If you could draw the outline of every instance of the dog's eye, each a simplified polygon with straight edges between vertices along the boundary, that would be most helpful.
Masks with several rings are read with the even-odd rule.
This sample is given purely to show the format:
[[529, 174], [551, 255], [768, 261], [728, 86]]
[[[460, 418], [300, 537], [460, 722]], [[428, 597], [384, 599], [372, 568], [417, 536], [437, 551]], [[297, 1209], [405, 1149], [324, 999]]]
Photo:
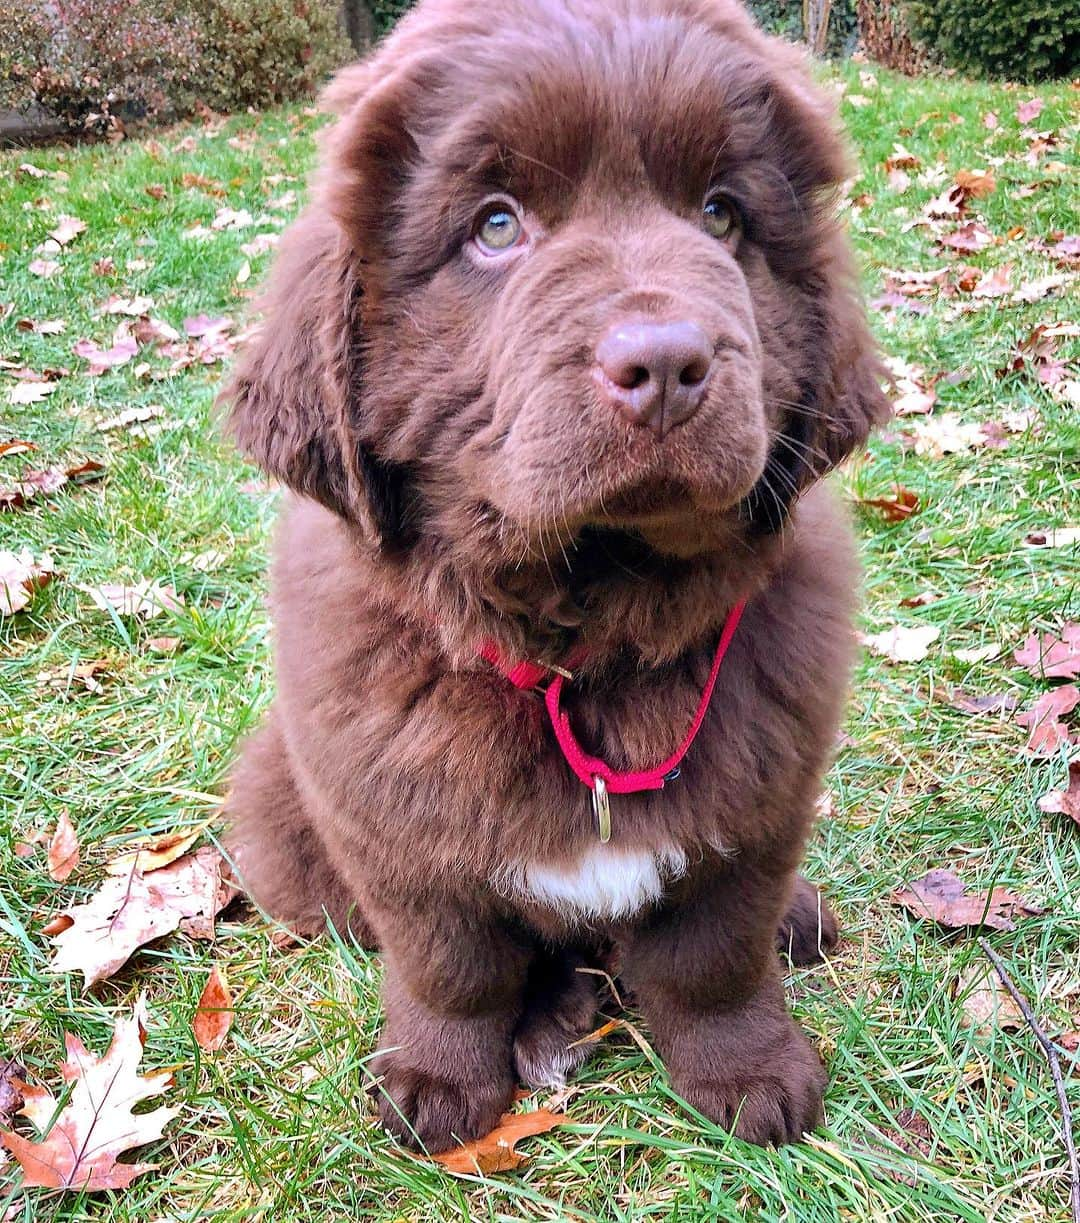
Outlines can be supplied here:
[[516, 245], [521, 238], [523, 230], [521, 221], [508, 202], [495, 202], [486, 206], [478, 216], [475, 231], [475, 241], [484, 253], [497, 254], [507, 251]]
[[739, 219], [735, 205], [724, 195], [713, 195], [706, 202], [703, 208], [703, 225], [707, 232], [716, 239], [723, 240], [730, 238], [738, 228]]

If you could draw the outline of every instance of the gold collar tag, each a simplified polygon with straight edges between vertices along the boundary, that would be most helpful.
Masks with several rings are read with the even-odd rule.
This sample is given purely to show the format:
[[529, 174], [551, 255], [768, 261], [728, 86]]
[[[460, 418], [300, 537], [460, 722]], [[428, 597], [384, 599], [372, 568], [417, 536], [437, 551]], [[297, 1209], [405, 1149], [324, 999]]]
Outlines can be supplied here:
[[611, 838], [611, 819], [610, 802], [606, 783], [601, 776], [593, 776], [592, 802], [600, 843], [607, 844]]

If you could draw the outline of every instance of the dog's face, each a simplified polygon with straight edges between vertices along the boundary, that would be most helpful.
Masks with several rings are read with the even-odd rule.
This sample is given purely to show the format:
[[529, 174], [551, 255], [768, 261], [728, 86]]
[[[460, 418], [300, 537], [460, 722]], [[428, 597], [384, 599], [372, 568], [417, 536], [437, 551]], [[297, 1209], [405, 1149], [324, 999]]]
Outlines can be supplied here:
[[278, 309], [238, 381], [238, 434], [273, 471], [346, 514], [360, 511], [385, 538], [399, 543], [418, 533], [467, 534], [496, 561], [597, 526], [638, 532], [662, 551], [690, 555], [732, 535], [777, 530], [795, 494], [861, 441], [884, 406], [861, 313], [851, 296], [844, 244], [828, 214], [828, 194], [843, 175], [843, 157], [826, 115], [791, 53], [762, 38], [726, 0], [512, 0], [494, 9], [460, 0], [427, 0], [370, 63], [344, 76], [330, 93], [343, 115], [330, 136], [313, 208], [278, 279]]

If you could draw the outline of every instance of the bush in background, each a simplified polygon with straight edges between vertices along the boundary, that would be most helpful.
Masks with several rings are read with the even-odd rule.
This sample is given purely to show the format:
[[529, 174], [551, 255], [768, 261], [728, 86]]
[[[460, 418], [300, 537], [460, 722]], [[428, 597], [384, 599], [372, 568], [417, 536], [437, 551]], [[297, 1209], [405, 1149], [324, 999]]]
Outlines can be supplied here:
[[926, 67], [927, 52], [912, 36], [909, 21], [901, 0], [857, 0], [858, 40], [868, 56], [876, 62], [909, 75], [916, 75]]
[[338, 0], [0, 0], [0, 108], [36, 112], [61, 121], [72, 132], [103, 133], [126, 119], [155, 115], [170, 117], [189, 113], [199, 104], [226, 111], [268, 104], [312, 93], [329, 72], [353, 56], [344, 28]]
[[1051, 76], [1068, 76], [1080, 71], [1080, 4], [1075, 0], [904, 0], [914, 34], [931, 48], [944, 64], [972, 73], [1022, 80], [1035, 80]]

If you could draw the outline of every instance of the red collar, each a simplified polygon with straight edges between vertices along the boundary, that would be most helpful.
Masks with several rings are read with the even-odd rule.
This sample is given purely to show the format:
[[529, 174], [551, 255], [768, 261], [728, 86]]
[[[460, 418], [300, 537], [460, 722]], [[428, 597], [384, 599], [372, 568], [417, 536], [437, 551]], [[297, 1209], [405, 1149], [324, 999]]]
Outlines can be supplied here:
[[697, 735], [706, 715], [721, 665], [745, 608], [745, 600], [741, 600], [731, 610], [722, 628], [709, 675], [688, 731], [675, 751], [663, 761], [650, 768], [617, 772], [601, 759], [587, 754], [574, 736], [567, 714], [560, 709], [560, 699], [565, 679], [571, 678], [567, 671], [528, 661], [509, 663], [504, 660], [496, 644], [490, 640], [483, 643], [478, 652], [481, 657], [501, 671], [510, 683], [521, 689], [534, 689], [546, 678], [551, 677], [545, 695], [545, 702], [558, 745], [572, 771], [591, 791], [601, 842], [609, 841], [611, 831], [608, 793], [629, 793], [662, 789], [667, 781], [678, 775], [678, 768]]

